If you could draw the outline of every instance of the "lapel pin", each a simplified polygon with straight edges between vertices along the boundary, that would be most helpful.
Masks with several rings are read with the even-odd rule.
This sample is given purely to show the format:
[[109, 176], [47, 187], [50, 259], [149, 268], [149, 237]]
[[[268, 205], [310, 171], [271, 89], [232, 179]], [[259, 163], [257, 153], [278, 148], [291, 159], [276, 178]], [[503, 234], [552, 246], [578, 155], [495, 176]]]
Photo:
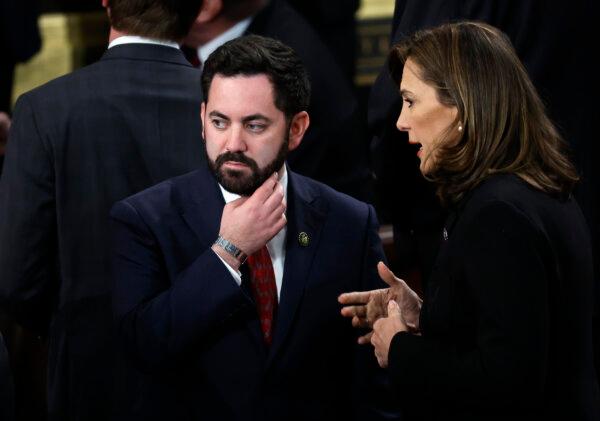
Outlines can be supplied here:
[[444, 241], [448, 241], [449, 236], [448, 233], [447, 229], [445, 227], [443, 230], [443, 237]]
[[305, 232], [301, 232], [298, 237], [298, 241], [301, 246], [303, 247], [307, 247], [309, 245], [310, 241], [309, 235]]

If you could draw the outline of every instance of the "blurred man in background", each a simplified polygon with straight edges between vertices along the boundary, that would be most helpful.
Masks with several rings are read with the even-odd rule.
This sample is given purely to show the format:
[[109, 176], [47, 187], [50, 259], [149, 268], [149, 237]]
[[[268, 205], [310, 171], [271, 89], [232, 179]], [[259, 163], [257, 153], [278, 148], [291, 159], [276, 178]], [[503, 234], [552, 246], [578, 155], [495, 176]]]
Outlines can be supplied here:
[[114, 202], [167, 178], [187, 172], [205, 164], [200, 141], [200, 73], [187, 62], [178, 45], [187, 33], [201, 6], [201, 0], [102, 0], [111, 21], [110, 44], [102, 59], [96, 63], [50, 82], [21, 96], [17, 102], [8, 143], [5, 168], [0, 183], [0, 304], [21, 324], [48, 338], [48, 417], [52, 420], [107, 420], [112, 413], [125, 419], [132, 419], [133, 404], [125, 398], [113, 401], [113, 392], [147, 386], [123, 365], [117, 367], [112, 334], [108, 234], [108, 212]]

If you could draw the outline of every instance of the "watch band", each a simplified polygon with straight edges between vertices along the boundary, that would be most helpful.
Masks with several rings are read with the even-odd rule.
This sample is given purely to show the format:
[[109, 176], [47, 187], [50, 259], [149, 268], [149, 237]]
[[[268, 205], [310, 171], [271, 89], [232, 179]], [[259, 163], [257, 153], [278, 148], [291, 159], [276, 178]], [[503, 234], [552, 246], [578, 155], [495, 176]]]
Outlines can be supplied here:
[[245, 262], [248, 256], [240, 249], [232, 243], [225, 239], [219, 235], [213, 244], [220, 246], [223, 250], [236, 259], [242, 264]]

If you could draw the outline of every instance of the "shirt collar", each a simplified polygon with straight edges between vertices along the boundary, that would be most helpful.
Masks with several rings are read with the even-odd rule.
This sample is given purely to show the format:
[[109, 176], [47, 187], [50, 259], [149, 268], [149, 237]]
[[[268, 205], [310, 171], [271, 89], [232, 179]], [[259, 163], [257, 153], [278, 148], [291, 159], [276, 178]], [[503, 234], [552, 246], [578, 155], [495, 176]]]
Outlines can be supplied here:
[[125, 35], [119, 37], [115, 39], [109, 44], [108, 49], [109, 49], [118, 45], [137, 43], [138, 44], [150, 44], [166, 46], [175, 48], [179, 50], [179, 45], [175, 42], [166, 40], [162, 40], [147, 38], [139, 36], [129, 35]]
[[[283, 165], [279, 181], [283, 187], [285, 199], [287, 203], [287, 193], [288, 179], [287, 170], [285, 165]], [[223, 186], [219, 184], [219, 188], [220, 188], [222, 193], [226, 204], [236, 200], [241, 197], [240, 195], [227, 191]]]
[[218, 47], [227, 42], [234, 39], [242, 36], [245, 32], [249, 26], [252, 20], [252, 17], [249, 17], [239, 22], [221, 34], [210, 41], [203, 45], [198, 48], [198, 55], [202, 63], [206, 62], [210, 54], [215, 51]]

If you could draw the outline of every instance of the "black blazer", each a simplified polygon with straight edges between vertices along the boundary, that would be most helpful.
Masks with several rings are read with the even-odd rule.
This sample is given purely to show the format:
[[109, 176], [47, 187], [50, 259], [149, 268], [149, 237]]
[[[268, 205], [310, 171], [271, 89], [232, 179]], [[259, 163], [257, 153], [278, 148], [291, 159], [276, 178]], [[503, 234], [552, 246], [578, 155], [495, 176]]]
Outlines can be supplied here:
[[[112, 208], [115, 276], [114, 305], [120, 341], [135, 364], [152, 374], [177, 396], [169, 415], [153, 413], [143, 406], [139, 407], [139, 419], [181, 419], [172, 415], [173, 411], [188, 410], [194, 419], [226, 421], [395, 419], [393, 412], [384, 413], [380, 404], [386, 400], [377, 395], [375, 387], [376, 363], [371, 350], [356, 344], [356, 332], [341, 315], [337, 297], [343, 291], [372, 289], [382, 284], [376, 273], [376, 262], [384, 258], [373, 208], [311, 180], [289, 171], [286, 252], [282, 285], [272, 345], [268, 348], [264, 345], [255, 306], [244, 284], [240, 288], [218, 257], [210, 248], [218, 233], [224, 201], [214, 177], [204, 169], [166, 181], [118, 203]], [[300, 245], [299, 233], [309, 234], [309, 245]], [[377, 396], [379, 413], [373, 412], [372, 399]]]
[[310, 78], [312, 90], [309, 112], [311, 123], [299, 147], [290, 153], [288, 163], [293, 170], [301, 174], [325, 183], [338, 190], [362, 200], [371, 201], [371, 175], [368, 165], [368, 143], [364, 135], [364, 124], [358, 113], [358, 104], [352, 89], [342, 71], [331, 54], [314, 29], [305, 21], [303, 17], [283, 0], [273, 0], [254, 17], [247, 32], [280, 40], [294, 49], [307, 69]]
[[514, 175], [498, 175], [492, 177], [473, 190], [450, 216], [444, 230], [444, 241], [430, 280], [429, 289], [421, 314], [422, 337], [399, 332], [392, 340], [389, 357], [391, 375], [407, 408], [432, 420], [534, 420], [561, 419], [600, 420], [600, 404], [598, 386], [594, 374], [592, 352], [592, 259], [589, 232], [579, 207], [572, 199], [560, 201], [534, 189]]
[[0, 300], [21, 323], [49, 336], [48, 380], [48, 408], [51, 419], [104, 419], [111, 410], [111, 392], [113, 388], [113, 359], [111, 329], [108, 235], [108, 213], [114, 202], [172, 176], [188, 172], [204, 163], [199, 115], [201, 97], [198, 71], [190, 66], [179, 49], [155, 45], [129, 44], [114, 47], [107, 51], [99, 62], [56, 80], [19, 97], [9, 139], [4, 172], [0, 181]]

